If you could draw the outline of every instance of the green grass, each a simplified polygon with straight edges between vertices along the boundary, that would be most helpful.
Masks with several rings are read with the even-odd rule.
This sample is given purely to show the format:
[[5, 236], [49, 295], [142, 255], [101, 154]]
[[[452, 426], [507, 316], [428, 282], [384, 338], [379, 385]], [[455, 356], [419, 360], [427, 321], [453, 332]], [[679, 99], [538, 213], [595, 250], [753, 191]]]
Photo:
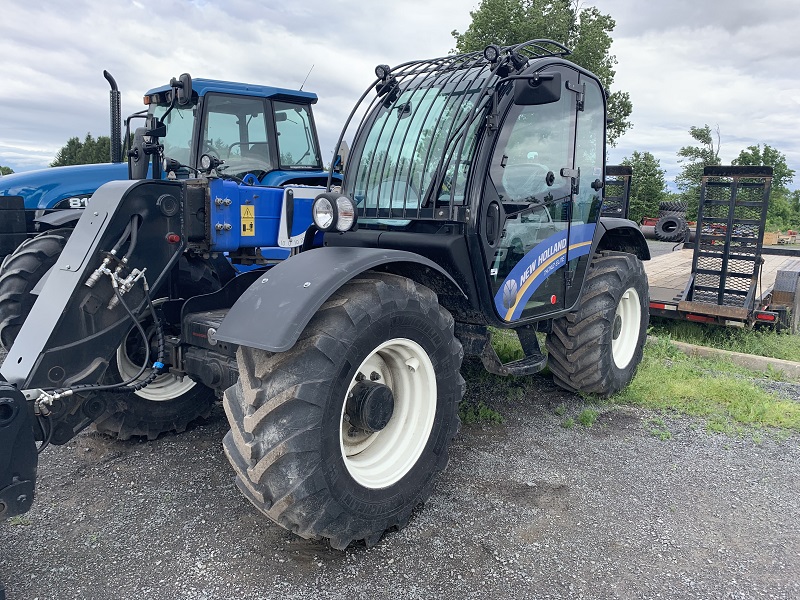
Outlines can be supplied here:
[[654, 336], [693, 344], [749, 354], [800, 362], [800, 335], [793, 335], [787, 332], [779, 332], [769, 329], [759, 329], [753, 330], [742, 328], [717, 326], [654, 318], [650, 332]]
[[760, 374], [745, 371], [750, 377], [742, 377], [742, 369], [726, 361], [690, 358], [682, 354], [666, 340], [660, 340], [655, 344], [646, 345], [643, 359], [636, 376], [629, 387], [611, 399], [613, 403], [630, 404], [661, 411], [672, 411], [705, 418], [707, 429], [711, 431], [731, 431], [741, 426], [767, 426], [800, 431], [800, 403], [785, 400], [757, 386], [751, 378]]
[[490, 424], [498, 424], [503, 422], [503, 418], [500, 413], [482, 402], [472, 403], [474, 402], [462, 402], [459, 407], [459, 415], [463, 424], [467, 425]]
[[583, 426], [587, 428], [591, 427], [596, 421], [598, 417], [598, 413], [595, 409], [586, 408], [579, 414], [578, 418], [578, 422]]

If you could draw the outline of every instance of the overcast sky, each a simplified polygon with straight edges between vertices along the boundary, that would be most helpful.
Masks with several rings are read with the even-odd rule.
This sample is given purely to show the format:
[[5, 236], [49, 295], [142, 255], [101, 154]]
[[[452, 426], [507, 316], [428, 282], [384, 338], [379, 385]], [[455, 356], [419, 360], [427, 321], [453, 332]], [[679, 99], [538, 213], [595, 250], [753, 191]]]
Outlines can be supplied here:
[[[356, 99], [374, 77], [373, 66], [446, 55], [454, 46], [451, 30], [464, 31], [479, 0], [407, 0], [388, 2], [338, 0], [291, 2], [164, 0], [156, 3], [144, 0], [4, 0], [0, 9], [0, 164], [19, 171], [45, 167], [70, 136], [109, 135], [108, 86], [101, 74], [105, 68], [114, 75], [122, 92], [124, 116], [142, 109], [142, 93], [184, 72], [202, 77], [297, 88], [314, 65], [304, 89], [320, 95], [315, 111], [325, 161], [329, 162], [339, 130]], [[800, 188], [800, 16], [796, 0], [673, 0], [664, 3], [642, 0], [585, 0], [617, 20], [612, 50], [618, 61], [614, 89], [629, 91], [633, 103], [632, 128], [610, 152], [609, 162], [618, 162], [636, 150], [653, 152], [671, 180], [678, 171], [676, 151], [693, 142], [687, 133], [691, 125], [720, 127], [723, 163], [729, 163], [746, 146], [765, 142], [784, 152], [789, 166], [799, 172], [790, 188]]]

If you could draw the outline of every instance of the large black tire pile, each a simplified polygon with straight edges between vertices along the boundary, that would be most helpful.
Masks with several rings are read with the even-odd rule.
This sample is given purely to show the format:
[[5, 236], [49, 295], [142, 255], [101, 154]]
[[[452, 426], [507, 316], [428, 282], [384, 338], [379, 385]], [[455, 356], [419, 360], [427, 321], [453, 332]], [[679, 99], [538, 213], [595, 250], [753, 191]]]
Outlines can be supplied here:
[[668, 242], [678, 242], [685, 239], [688, 228], [686, 217], [687, 205], [683, 202], [678, 201], [674, 202], [661, 202], [659, 206], [659, 219], [655, 226], [655, 235], [658, 240]]

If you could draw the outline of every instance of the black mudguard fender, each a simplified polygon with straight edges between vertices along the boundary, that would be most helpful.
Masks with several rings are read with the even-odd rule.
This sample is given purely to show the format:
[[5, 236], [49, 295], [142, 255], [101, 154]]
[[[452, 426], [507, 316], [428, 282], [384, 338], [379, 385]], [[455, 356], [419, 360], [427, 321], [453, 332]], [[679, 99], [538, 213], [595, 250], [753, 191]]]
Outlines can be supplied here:
[[592, 249], [594, 253], [606, 250], [626, 252], [636, 255], [641, 260], [650, 260], [650, 252], [646, 241], [639, 227], [634, 222], [627, 219], [602, 217], [596, 229]]
[[450, 275], [434, 262], [417, 254], [405, 251], [373, 248], [341, 247], [324, 247], [300, 253], [287, 259], [266, 272], [238, 299], [222, 322], [216, 334], [217, 340], [274, 352], [282, 352], [291, 348], [318, 309], [336, 290], [362, 272], [393, 263], [411, 263], [423, 268], [434, 269], [449, 279], [456, 288], [461, 289]]
[[75, 226], [85, 211], [83, 208], [72, 208], [70, 209], [59, 209], [52, 212], [42, 214], [34, 219], [34, 223], [47, 226], [47, 228], [55, 228], [65, 226]]

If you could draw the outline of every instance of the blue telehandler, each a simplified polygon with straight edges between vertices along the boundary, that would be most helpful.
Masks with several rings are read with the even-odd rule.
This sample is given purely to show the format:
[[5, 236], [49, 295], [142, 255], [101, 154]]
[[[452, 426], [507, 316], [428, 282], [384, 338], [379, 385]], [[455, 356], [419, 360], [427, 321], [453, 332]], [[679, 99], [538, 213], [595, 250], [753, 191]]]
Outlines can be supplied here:
[[[340, 185], [330, 176], [325, 189], [299, 186], [269, 187], [220, 171], [219, 161], [234, 157], [236, 148], [197, 148], [199, 176], [174, 180], [133, 180], [108, 183], [97, 190], [43, 287], [0, 372], [0, 519], [28, 510], [33, 500], [37, 461], [37, 445], [63, 444], [92, 422], [104, 426], [117, 414], [121, 432], [131, 423], [165, 423], [198, 414], [219, 396], [231, 428], [222, 442], [240, 490], [268, 519], [305, 538], [326, 539], [338, 550], [358, 541], [373, 546], [386, 531], [403, 527], [433, 491], [436, 479], [448, 463], [450, 443], [459, 430], [458, 406], [466, 386], [460, 372], [463, 355], [475, 355], [492, 374], [527, 376], [548, 366], [558, 386], [607, 397], [629, 384], [641, 359], [648, 321], [649, 291], [643, 264], [650, 254], [638, 226], [626, 219], [602, 216], [605, 183], [606, 95], [599, 78], [568, 60], [569, 49], [545, 39], [517, 45], [375, 68], [376, 78], [355, 106], [339, 139], [353, 140]], [[233, 275], [214, 289], [198, 293], [178, 277], [182, 258], [216, 272], [213, 256], [227, 253], [238, 261], [258, 263], [258, 247], [291, 247], [287, 259]], [[154, 398], [147, 404], [130, 404], [130, 399], [168, 377], [187, 386], [185, 399]], [[503, 364], [490, 343], [494, 328], [514, 330], [524, 357]], [[151, 150], [158, 122], [135, 135], [131, 165]], [[241, 143], [242, 162], [260, 148]]]

